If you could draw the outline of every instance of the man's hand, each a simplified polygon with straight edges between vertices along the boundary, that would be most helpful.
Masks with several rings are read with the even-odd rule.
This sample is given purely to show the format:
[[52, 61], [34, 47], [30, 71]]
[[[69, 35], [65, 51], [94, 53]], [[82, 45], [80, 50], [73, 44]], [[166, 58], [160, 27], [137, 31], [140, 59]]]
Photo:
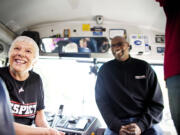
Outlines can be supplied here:
[[141, 134], [141, 130], [137, 124], [136, 123], [132, 123], [121, 127], [119, 134], [120, 135], [140, 135]]
[[47, 129], [49, 130], [49, 134], [47, 135], [65, 135], [65, 133], [60, 131], [56, 131], [58, 130], [51, 128]]

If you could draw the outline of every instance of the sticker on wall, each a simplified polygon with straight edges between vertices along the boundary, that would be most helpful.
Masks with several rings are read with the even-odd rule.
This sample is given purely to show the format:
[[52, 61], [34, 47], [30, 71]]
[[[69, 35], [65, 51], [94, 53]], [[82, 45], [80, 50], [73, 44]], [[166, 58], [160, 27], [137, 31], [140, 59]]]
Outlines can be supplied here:
[[70, 37], [70, 29], [64, 29], [63, 34], [64, 37]]
[[82, 31], [90, 31], [90, 24], [82, 24]]
[[130, 36], [130, 43], [132, 46], [132, 48], [131, 53], [135, 54], [139, 54], [143, 55], [141, 54], [146, 54], [150, 53], [151, 49], [149, 45], [149, 43], [148, 36], [143, 34], [133, 34], [131, 35]]
[[95, 26], [91, 28], [91, 31], [101, 32], [105, 32], [106, 30], [107, 29], [101, 26]]
[[126, 30], [124, 29], [110, 29], [109, 32], [109, 38], [111, 39], [116, 36], [121, 36], [126, 38]]
[[165, 47], [157, 47], [157, 53], [165, 54], [164, 53]]
[[135, 40], [134, 43], [136, 45], [142, 45], [142, 41], [140, 40]]
[[155, 42], [158, 43], [165, 43], [165, 35], [155, 35]]
[[93, 36], [102, 36], [103, 34], [103, 32], [101, 31], [93, 31]]

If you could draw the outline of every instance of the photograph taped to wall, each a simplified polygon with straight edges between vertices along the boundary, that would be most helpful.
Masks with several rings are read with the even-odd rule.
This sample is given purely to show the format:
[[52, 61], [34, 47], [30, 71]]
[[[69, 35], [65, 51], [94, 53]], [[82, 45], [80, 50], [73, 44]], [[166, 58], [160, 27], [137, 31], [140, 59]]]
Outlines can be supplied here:
[[116, 36], [121, 36], [126, 38], [126, 30], [124, 29], [110, 29], [109, 32], [109, 38], [111, 39]]
[[155, 42], [158, 43], [165, 43], [165, 35], [155, 35]]

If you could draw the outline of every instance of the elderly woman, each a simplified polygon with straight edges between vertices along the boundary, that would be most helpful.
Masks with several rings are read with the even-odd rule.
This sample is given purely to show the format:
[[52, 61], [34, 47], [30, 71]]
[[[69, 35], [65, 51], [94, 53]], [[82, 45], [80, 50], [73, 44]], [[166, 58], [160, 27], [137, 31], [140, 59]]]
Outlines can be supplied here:
[[[42, 80], [41, 80], [40, 76], [31, 70], [36, 62], [38, 58], [39, 54], [39, 49], [35, 41], [32, 39], [28, 37], [24, 36], [19, 36], [13, 41], [9, 51], [9, 66], [7, 67], [0, 68], [0, 75], [4, 81], [7, 87], [10, 96], [11, 106], [12, 112], [14, 117], [15, 123], [14, 123], [16, 134], [22, 135], [23, 134], [39, 135], [43, 134], [52, 135], [56, 135], [65, 134], [49, 127], [45, 119], [43, 110], [44, 108], [44, 96]], [[34, 121], [37, 127], [37, 128], [32, 127], [29, 125], [32, 125], [33, 121]]]

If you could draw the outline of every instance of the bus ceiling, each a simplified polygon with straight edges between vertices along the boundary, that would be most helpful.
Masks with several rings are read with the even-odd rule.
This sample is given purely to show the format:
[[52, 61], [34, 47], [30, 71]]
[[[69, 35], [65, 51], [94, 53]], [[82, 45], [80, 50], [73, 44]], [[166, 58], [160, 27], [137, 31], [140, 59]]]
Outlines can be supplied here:
[[153, 63], [163, 63], [164, 51], [165, 16], [162, 9], [155, 1], [133, 0], [119, 0], [114, 2], [106, 0], [101, 1], [89, 0], [79, 0], [75, 1], [71, 0], [57, 0], [47, 2], [43, 2], [39, 0], [28, 1], [20, 0], [14, 0], [10, 2], [5, 0], [2, 0], [0, 7], [0, 38], [1, 44], [9, 45], [16, 36], [20, 35], [25, 31], [33, 31], [38, 32], [42, 41], [40, 45], [41, 57], [52, 56], [58, 57], [95, 58], [102, 59], [100, 58], [111, 59], [113, 58], [110, 47], [111, 39], [117, 35], [125, 37], [132, 46], [130, 53], [133, 57], [137, 57]]

